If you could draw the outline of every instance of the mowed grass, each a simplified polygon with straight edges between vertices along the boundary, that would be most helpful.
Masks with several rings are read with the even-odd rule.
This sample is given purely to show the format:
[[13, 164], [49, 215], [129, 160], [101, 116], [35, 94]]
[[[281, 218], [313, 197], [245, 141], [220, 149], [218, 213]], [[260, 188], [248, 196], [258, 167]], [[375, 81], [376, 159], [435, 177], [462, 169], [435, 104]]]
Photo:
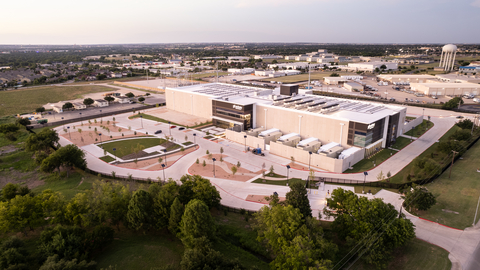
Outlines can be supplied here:
[[[133, 139], [117, 141], [113, 142], [105, 143], [98, 145], [108, 152], [118, 157], [122, 157], [134, 153], [136, 147], [141, 150], [155, 146], [159, 145], [165, 141], [164, 139], [154, 138], [141, 138], [139, 139]], [[114, 148], [117, 150], [113, 151], [113, 149]]]
[[396, 142], [390, 147], [394, 149], [400, 150], [407, 146], [407, 145], [411, 143], [411, 139], [409, 139], [401, 136], [396, 138]]
[[[281, 77], [263, 79], [263, 81], [275, 81], [285, 83], [297, 82], [304, 81], [308, 81], [309, 74], [307, 73], [305, 74], [294, 75]], [[323, 81], [324, 76], [325, 77], [329, 77], [332, 73], [336, 73], [340, 75], [351, 75], [355, 73], [340, 72], [334, 71], [330, 71], [326, 72], [312, 72], [310, 75], [310, 81], [317, 80]]]
[[434, 126], [433, 122], [427, 120], [423, 120], [423, 123], [417, 126], [412, 130], [405, 132], [405, 135], [411, 136], [418, 137], [422, 135], [427, 131]]
[[[169, 123], [169, 121], [165, 119], [157, 117], [147, 114], [142, 113], [138, 113], [131, 116], [129, 116], [129, 120], [130, 119], [140, 118], [141, 115], [143, 119], [146, 119], [163, 123]], [[170, 123], [173, 127], [173, 125], [178, 126], [183, 126], [174, 122], [170, 121]]]
[[[450, 261], [448, 258], [449, 252], [437, 246], [418, 239], [414, 239], [410, 243], [403, 247], [396, 249], [393, 254], [394, 258], [387, 266], [386, 269], [393, 270], [450, 270], [452, 266]], [[364, 270], [376, 269], [371, 265], [366, 264], [358, 260], [356, 264], [349, 269]]]
[[140, 232], [134, 232], [123, 227], [122, 230], [115, 233], [115, 240], [101, 252], [96, 255], [93, 259], [98, 263], [98, 269], [114, 266], [114, 269], [160, 269], [160, 267], [167, 265], [172, 265], [174, 269], [180, 269], [180, 262], [184, 252], [184, 248], [180, 240], [174, 236], [164, 232], [149, 231], [147, 235]]
[[[374, 168], [376, 166], [377, 166], [397, 152], [397, 151], [392, 150], [388, 149], [382, 149], [373, 156], [369, 158], [366, 158], [353, 165], [353, 169], [348, 169], [343, 173], [355, 173], [367, 171]], [[388, 172], [384, 172], [385, 176]]]
[[5, 91], [0, 91], [0, 116], [13, 115], [24, 113], [34, 112], [36, 108], [41, 107], [48, 103], [55, 103], [61, 101], [69, 100], [78, 98], [82, 98], [85, 94], [101, 92], [112, 91], [112, 88], [102, 86], [90, 85], [85, 86], [51, 86], [27, 88], [17, 90]]
[[[480, 143], [478, 142], [473, 146], [463, 155], [463, 159], [458, 159], [454, 164], [452, 168], [451, 178], [449, 179], [449, 168], [438, 178], [433, 182], [426, 186], [437, 198], [437, 204], [427, 211], [418, 213], [422, 217], [454, 228], [463, 229], [472, 225], [474, 218], [477, 204], [480, 194], [480, 172], [476, 172], [480, 167]], [[478, 214], [475, 223], [480, 219]]]

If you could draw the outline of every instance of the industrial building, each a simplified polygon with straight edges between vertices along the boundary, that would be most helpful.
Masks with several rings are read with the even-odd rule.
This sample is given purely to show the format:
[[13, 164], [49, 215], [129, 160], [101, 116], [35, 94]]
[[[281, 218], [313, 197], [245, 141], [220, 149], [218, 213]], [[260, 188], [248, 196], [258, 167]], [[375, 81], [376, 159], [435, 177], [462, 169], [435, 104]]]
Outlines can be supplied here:
[[444, 95], [453, 96], [474, 95], [475, 96], [480, 94], [480, 85], [472, 83], [442, 83], [439, 82], [435, 83], [411, 83], [410, 85], [412, 90], [422, 93], [425, 95], [438, 96], [442, 96]]
[[[365, 156], [381, 148], [389, 147], [404, 132], [403, 127], [405, 120], [406, 108], [363, 101], [358, 101], [312, 95], [298, 95], [298, 85], [282, 85], [276, 90], [228, 84], [212, 83], [178, 88], [166, 88], [165, 93], [167, 108], [173, 110], [206, 118], [212, 119], [213, 125], [227, 129], [227, 138], [252, 147], [260, 147], [284, 157], [297, 156], [299, 161], [308, 156], [303, 149], [310, 146], [308, 142], [317, 142], [313, 148], [335, 142], [343, 150], [335, 154], [318, 152], [315, 157], [320, 168], [335, 171], [343, 171]], [[337, 160], [340, 154], [351, 147], [356, 147], [354, 158], [348, 165]], [[328, 161], [333, 159], [338, 161]]]
[[397, 82], [404, 83], [424, 83], [428, 81], [429, 80], [434, 80], [438, 79], [434, 76], [430, 75], [409, 74], [406, 75], [402, 74], [400, 75], [390, 74], [382, 74], [384, 75], [379, 75], [376, 77], [382, 81], [385, 81], [391, 83]]
[[383, 66], [387, 67], [383, 70], [394, 70], [398, 69], [398, 63], [390, 62], [379, 62], [375, 61], [377, 62], [371, 62], [353, 63], [349, 63], [347, 67], [342, 67], [342, 69], [344, 69], [352, 71], [363, 71], [372, 72], [376, 70], [377, 68], [381, 70], [382, 65]]

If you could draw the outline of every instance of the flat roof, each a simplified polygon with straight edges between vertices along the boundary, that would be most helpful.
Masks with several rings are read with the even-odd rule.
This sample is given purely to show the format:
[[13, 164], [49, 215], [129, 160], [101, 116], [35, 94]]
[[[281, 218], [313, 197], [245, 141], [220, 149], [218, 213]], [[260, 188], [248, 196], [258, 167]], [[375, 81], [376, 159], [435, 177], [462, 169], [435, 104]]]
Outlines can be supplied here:
[[398, 79], [403, 78], [416, 78], [429, 79], [433, 79], [436, 77], [431, 75], [427, 75], [421, 74], [423, 75], [412, 74], [404, 75], [406, 74], [402, 74], [400, 75], [379, 75], [376, 77], [383, 78], [387, 79], [387, 78], [391, 79], [398, 78]]
[[480, 86], [479, 84], [471, 83], [445, 83], [439, 82], [437, 83], [412, 83], [411, 86], [414, 85], [420, 85], [433, 88], [473, 88], [477, 89], [480, 88]]
[[347, 81], [348, 79], [341, 77], [324, 77], [324, 81], [326, 79], [334, 81]]

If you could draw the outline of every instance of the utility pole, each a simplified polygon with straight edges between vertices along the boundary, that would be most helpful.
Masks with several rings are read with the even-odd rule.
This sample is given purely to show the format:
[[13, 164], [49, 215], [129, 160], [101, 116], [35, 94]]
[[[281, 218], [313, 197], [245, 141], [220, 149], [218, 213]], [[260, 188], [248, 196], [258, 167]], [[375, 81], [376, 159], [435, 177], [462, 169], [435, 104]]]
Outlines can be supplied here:
[[451, 166], [449, 174], [449, 180], [451, 176], [452, 166], [453, 168], [454, 159], [455, 155], [459, 153], [457, 152], [453, 150], [452, 149], [453, 154], [452, 159]]

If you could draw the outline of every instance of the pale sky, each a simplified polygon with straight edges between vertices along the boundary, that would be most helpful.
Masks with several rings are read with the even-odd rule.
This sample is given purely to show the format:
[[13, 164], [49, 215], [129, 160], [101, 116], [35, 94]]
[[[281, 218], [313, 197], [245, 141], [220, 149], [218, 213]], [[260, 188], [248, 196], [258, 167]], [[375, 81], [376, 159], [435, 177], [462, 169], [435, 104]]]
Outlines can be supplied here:
[[305, 42], [340, 43], [480, 43], [480, 0], [167, 0], [84, 0], [80, 1], [64, 0], [4, 0], [1, 5], [0, 26], [0, 44], [74, 44], [143, 43], [205, 42]]

